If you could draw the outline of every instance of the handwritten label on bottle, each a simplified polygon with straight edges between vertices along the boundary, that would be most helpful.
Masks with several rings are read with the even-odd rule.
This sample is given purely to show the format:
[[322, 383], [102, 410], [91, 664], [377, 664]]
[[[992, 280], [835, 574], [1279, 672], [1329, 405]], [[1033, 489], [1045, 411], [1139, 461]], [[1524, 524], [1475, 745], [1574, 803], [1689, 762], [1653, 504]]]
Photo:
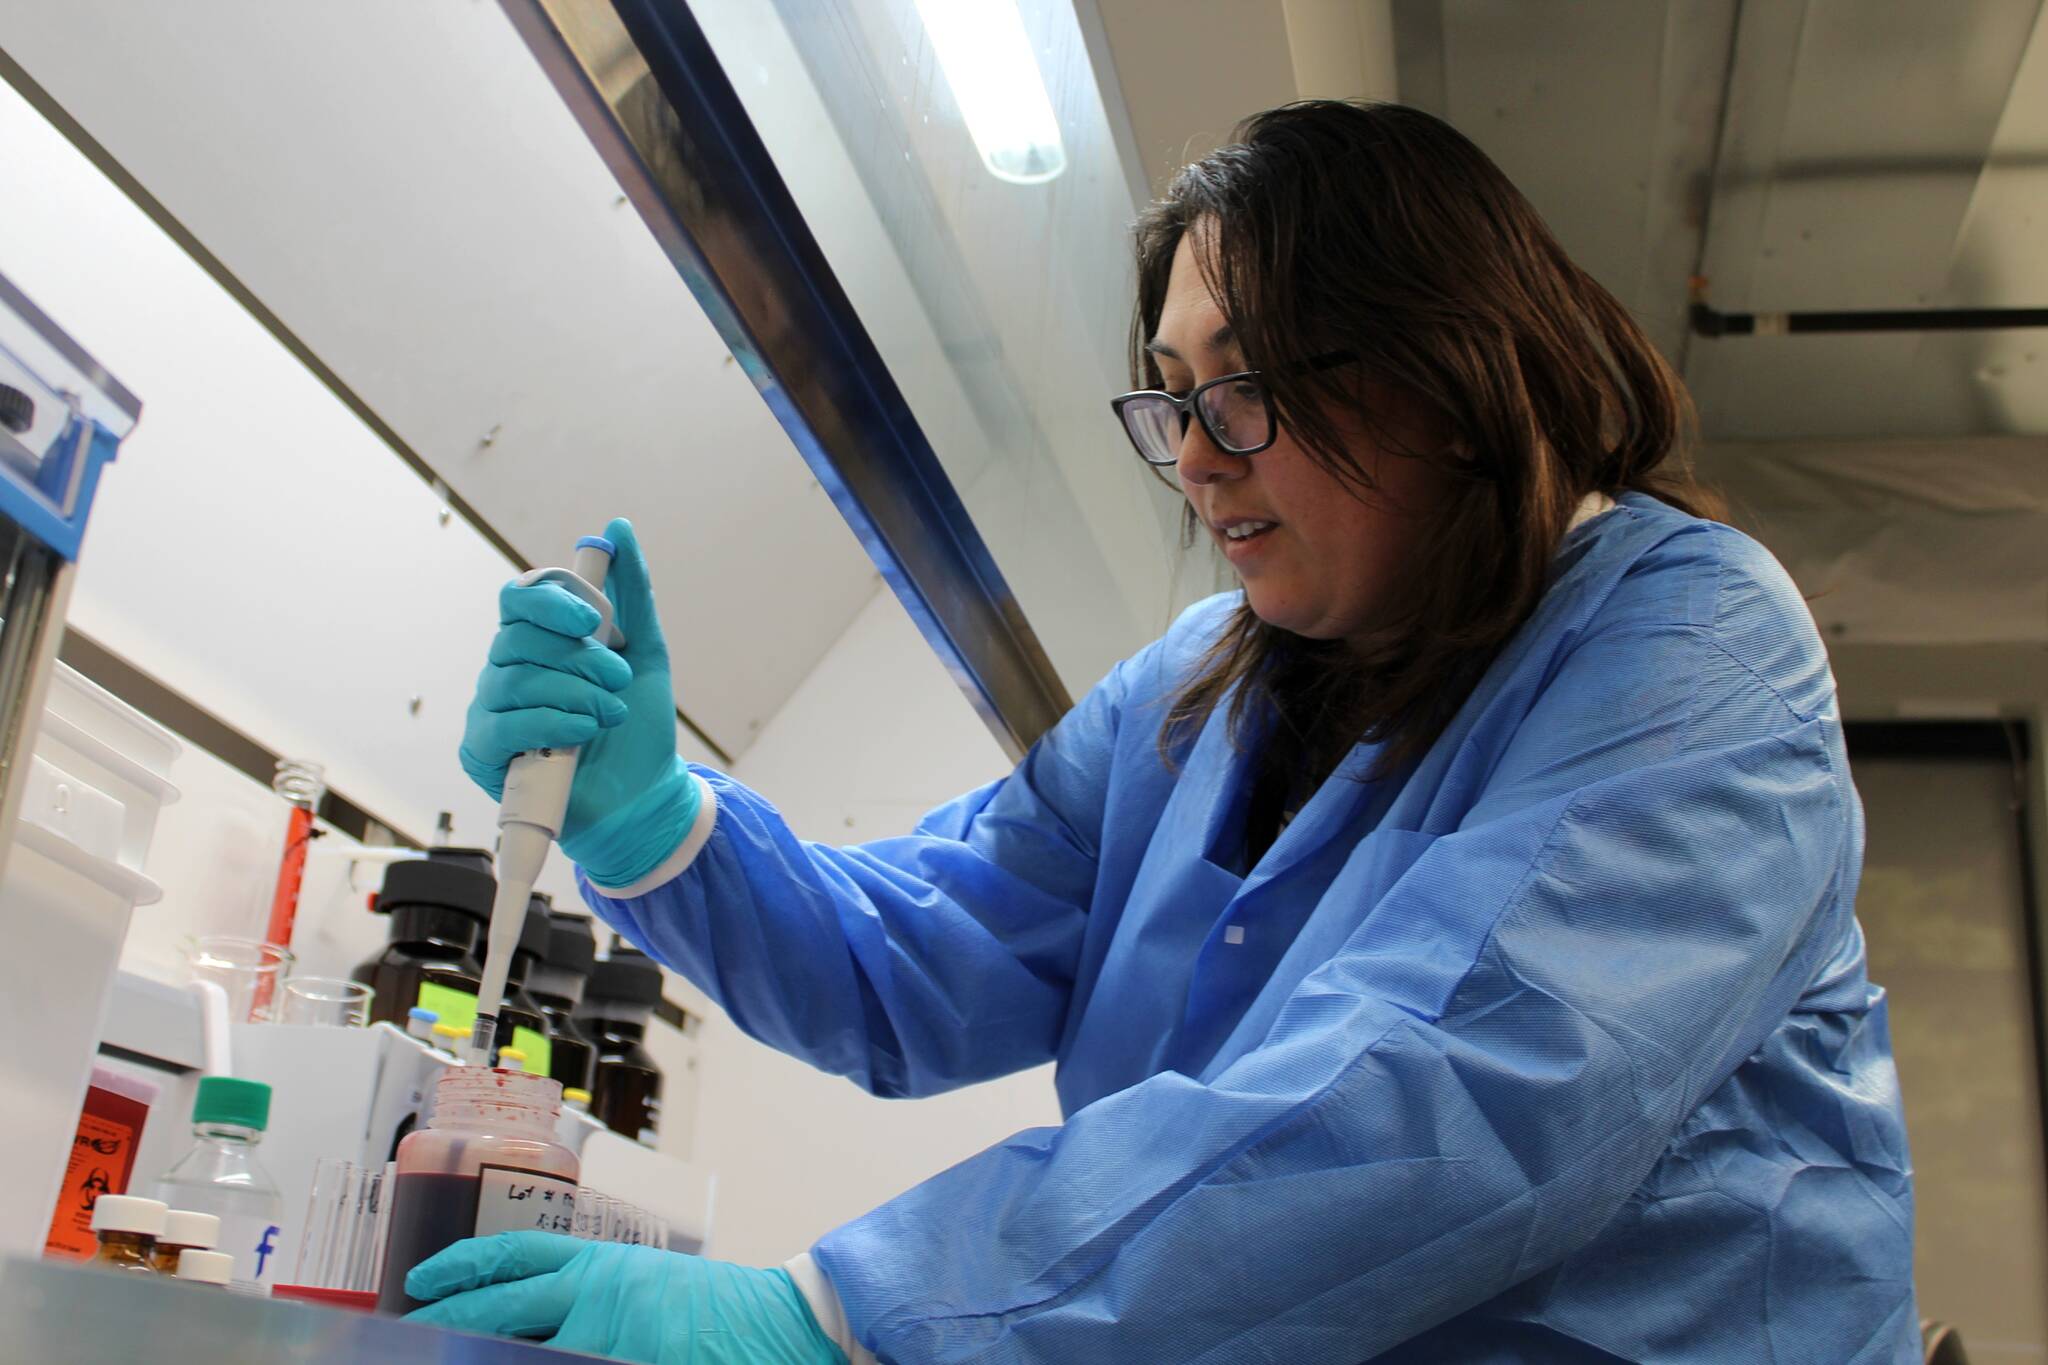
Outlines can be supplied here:
[[484, 1165], [479, 1170], [479, 1197], [474, 1236], [487, 1236], [510, 1231], [530, 1230], [570, 1234], [574, 1231], [576, 1183], [557, 1176], [512, 1167]]

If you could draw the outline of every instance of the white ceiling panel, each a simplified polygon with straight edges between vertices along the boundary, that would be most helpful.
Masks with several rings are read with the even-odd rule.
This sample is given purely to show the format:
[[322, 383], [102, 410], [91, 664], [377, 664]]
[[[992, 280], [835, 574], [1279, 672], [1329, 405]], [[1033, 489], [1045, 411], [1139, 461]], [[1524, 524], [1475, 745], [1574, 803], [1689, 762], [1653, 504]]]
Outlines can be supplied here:
[[1401, 96], [1443, 114], [1481, 145], [1532, 199], [1572, 256], [1618, 295], [1687, 375], [1709, 436], [1730, 439], [1923, 437], [2048, 432], [2048, 337], [2040, 329], [1697, 338], [1687, 327], [1688, 276], [1705, 275], [1712, 304], [1725, 311], [1882, 310], [1953, 307], [2038, 307], [2048, 303], [2048, 256], [2038, 248], [2048, 217], [2048, 23], [2040, 0], [1820, 0], [1533, 3], [1520, 0], [1396, 4]]
[[858, 546], [495, 5], [478, 0], [364, 0], [344, 5], [275, 5], [253, 0], [137, 5], [119, 0], [0, 1], [0, 47], [527, 559], [553, 563], [613, 514], [633, 516], [654, 561], [683, 707], [725, 750], [738, 754], [870, 597], [878, 581]]
[[1479, 144], [1531, 200], [1572, 258], [1618, 296], [1666, 353], [1678, 355], [1685, 336], [1685, 280], [1695, 266], [1735, 0], [1614, 0], [1570, 5], [1461, 0], [1441, 7], [1441, 33], [1431, 36], [1442, 71], [1429, 94], [1437, 112]]
[[[1744, 8], [1703, 261], [1714, 306], [1731, 312], [2037, 306], [2048, 300], [2048, 267], [2040, 250], [2048, 55], [2039, 0], [1811, 0]], [[1959, 435], [2048, 429], [2039, 399], [2041, 332], [1981, 331], [1725, 338], [1693, 344], [1686, 369], [1712, 434], [1732, 439]]]
[[1288, 16], [1280, 0], [1089, 0], [1100, 24], [1148, 194], [1163, 191], [1175, 170], [1226, 141], [1234, 125], [1244, 117], [1298, 97], [1295, 72], [1288, 42]]

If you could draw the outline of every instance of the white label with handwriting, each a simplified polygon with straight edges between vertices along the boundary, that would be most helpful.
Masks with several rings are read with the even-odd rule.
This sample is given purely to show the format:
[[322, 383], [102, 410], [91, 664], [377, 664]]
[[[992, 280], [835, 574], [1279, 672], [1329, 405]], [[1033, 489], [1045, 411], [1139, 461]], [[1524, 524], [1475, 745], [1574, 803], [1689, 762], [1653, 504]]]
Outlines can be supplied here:
[[525, 1230], [573, 1234], [577, 1184], [557, 1176], [511, 1167], [483, 1165], [479, 1173], [479, 1196], [475, 1236]]

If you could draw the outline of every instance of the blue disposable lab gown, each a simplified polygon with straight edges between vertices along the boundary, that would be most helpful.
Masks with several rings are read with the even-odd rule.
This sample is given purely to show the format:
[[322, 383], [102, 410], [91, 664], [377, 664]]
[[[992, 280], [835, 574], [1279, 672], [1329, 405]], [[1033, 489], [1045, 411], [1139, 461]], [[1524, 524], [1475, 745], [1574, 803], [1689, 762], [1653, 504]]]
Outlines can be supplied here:
[[1169, 766], [1157, 751], [1162, 707], [1238, 598], [1202, 603], [1088, 694], [1009, 777], [937, 809], [909, 836], [840, 849], [798, 841], [766, 801], [708, 770], [720, 806], [710, 840], [686, 873], [643, 898], [593, 902], [625, 935], [697, 982], [753, 1036], [884, 1095], [919, 1096], [1054, 1059], [1065, 1124], [1017, 1134], [824, 1237], [813, 1250], [862, 1341], [896, 1361], [1916, 1362], [1909, 1162], [1881, 991], [1869, 984], [1853, 906], [1863, 835], [1824, 653], [1798, 594], [1768, 554], [1737, 533], [1633, 494], [1566, 539], [1552, 588], [1419, 766], [1377, 782], [1363, 747], [1313, 797], [1246, 877], [1238, 875], [1249, 767], [1216, 718]]

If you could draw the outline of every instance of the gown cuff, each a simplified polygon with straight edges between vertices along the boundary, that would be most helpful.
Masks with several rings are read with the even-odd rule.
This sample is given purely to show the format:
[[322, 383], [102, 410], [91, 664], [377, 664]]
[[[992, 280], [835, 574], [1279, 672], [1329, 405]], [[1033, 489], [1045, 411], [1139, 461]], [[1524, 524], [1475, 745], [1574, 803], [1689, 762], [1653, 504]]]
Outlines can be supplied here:
[[845, 1353], [850, 1365], [878, 1365], [877, 1357], [863, 1346], [854, 1335], [835, 1289], [806, 1251], [786, 1262], [783, 1268], [806, 1301], [822, 1332]]
[[695, 819], [676, 848], [653, 869], [645, 875], [624, 886], [611, 887], [600, 884], [586, 875], [585, 880], [596, 893], [608, 899], [621, 900], [642, 896], [673, 880], [689, 867], [710, 837], [716, 819], [717, 801], [713, 788], [699, 775], [693, 772], [688, 775], [697, 788], [699, 804]]

